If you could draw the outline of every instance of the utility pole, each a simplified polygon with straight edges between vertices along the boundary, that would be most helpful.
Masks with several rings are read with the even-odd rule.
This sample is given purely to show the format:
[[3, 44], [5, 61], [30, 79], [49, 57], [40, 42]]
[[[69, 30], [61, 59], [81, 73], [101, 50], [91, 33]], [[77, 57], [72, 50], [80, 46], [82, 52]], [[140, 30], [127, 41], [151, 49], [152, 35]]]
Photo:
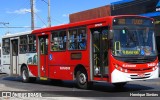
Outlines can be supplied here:
[[48, 27], [51, 27], [51, 20], [50, 7], [50, 0], [48, 0]]
[[35, 15], [34, 17], [35, 13], [34, 15], [35, 11], [35, 0], [30, 0], [31, 4], [31, 30], [34, 30], [35, 26]]
[[48, 6], [48, 27], [51, 27], [51, 16], [50, 11], [51, 13], [50, 8], [50, 0], [47, 1], [49, 2], [47, 2], [44, 0], [41, 1], [45, 2]]

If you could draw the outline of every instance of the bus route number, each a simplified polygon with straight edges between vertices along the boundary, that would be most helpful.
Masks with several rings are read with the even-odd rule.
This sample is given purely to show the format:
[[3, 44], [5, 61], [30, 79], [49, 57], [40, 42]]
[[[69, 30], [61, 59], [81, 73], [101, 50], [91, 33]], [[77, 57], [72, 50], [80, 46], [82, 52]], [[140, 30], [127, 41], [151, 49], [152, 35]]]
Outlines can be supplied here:
[[132, 22], [133, 24], [138, 25], [139, 25], [143, 24], [143, 20], [141, 19], [133, 19]]

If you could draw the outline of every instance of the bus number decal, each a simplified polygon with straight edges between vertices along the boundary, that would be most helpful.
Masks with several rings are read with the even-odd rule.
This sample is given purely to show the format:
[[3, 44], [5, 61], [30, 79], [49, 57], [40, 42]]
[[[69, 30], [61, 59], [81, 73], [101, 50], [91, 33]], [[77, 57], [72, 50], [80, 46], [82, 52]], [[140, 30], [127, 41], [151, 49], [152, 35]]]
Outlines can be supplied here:
[[147, 67], [151, 67], [156, 66], [156, 63], [151, 63], [147, 65], [149, 66]]
[[132, 23], [136, 25], [140, 25], [143, 24], [143, 20], [139, 19], [134, 19], [133, 18]]
[[60, 70], [70, 70], [70, 67], [60, 67]]
[[99, 24], [95, 24], [95, 27], [98, 27], [104, 25], [101, 23], [97, 23]]

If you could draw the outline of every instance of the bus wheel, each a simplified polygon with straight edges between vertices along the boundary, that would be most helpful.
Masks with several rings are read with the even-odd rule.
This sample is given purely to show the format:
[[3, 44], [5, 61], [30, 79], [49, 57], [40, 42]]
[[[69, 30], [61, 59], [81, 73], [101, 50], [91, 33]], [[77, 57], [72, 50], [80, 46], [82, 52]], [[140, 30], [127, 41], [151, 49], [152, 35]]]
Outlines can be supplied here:
[[123, 82], [121, 83], [113, 83], [113, 85], [117, 88], [123, 88], [124, 86], [124, 84], [125, 86], [127, 82]]
[[22, 75], [21, 73], [23, 82], [27, 83], [28, 81], [29, 83], [29, 78], [28, 69], [25, 67], [23, 67], [22, 70]]
[[87, 89], [88, 87], [87, 74], [83, 71], [77, 71], [76, 76], [76, 82], [78, 87], [83, 89]]

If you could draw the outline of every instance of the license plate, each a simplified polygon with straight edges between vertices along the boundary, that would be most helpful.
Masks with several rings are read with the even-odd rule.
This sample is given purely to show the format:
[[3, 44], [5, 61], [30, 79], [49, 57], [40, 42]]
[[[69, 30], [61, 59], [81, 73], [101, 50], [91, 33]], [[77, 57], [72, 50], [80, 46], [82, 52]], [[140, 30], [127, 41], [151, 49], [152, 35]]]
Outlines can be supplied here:
[[138, 74], [138, 77], [145, 77], [145, 74]]

